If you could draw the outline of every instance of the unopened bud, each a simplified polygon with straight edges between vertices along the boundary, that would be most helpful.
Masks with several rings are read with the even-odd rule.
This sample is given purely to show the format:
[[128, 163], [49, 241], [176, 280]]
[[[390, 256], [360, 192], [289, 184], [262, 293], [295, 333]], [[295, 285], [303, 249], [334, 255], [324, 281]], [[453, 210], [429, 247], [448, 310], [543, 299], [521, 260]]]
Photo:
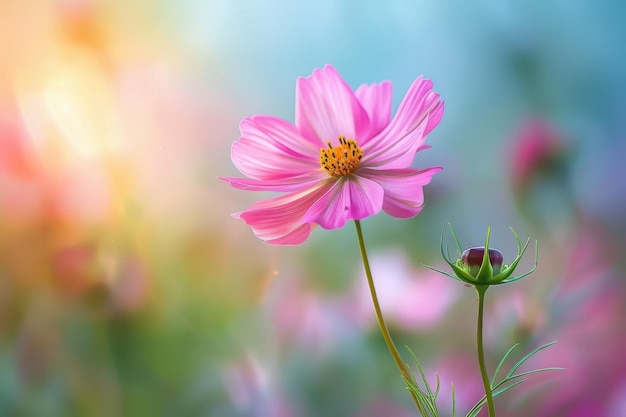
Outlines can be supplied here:
[[[485, 249], [482, 245], [481, 247], [475, 247], [469, 248], [463, 251], [461, 259], [462, 264], [470, 275], [476, 278], [482, 265], [484, 256]], [[488, 249], [489, 255], [489, 261], [493, 270], [493, 275], [497, 275], [500, 271], [504, 260], [503, 255], [500, 251], [490, 248]]]

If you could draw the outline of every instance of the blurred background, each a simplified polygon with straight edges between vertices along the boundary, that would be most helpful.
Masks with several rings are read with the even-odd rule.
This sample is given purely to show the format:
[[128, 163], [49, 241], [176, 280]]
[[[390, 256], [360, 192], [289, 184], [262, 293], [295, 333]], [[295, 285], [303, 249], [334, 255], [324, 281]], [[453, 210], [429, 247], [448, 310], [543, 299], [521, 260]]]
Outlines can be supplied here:
[[[482, 396], [474, 345], [476, 298], [474, 291], [421, 265], [445, 268], [439, 253], [441, 229], [452, 222], [464, 247], [482, 244], [488, 224], [492, 226], [492, 246], [501, 249], [509, 263], [517, 250], [508, 226], [539, 243], [539, 268], [530, 278], [487, 292], [486, 347], [490, 371], [512, 344], [519, 343], [512, 362], [543, 343], [559, 340], [520, 369], [560, 365], [568, 370], [531, 376], [525, 384], [495, 400], [501, 416], [626, 416], [626, 281], [626, 164], [626, 8], [620, 1], [576, 2], [511, 1], [437, 2], [391, 0], [387, 2], [175, 0], [25, 0], [0, 2], [0, 416], [91, 416], [346, 417], [415, 416], [410, 399], [376, 327], [352, 225], [333, 231], [317, 230], [302, 247], [271, 247], [254, 237], [249, 227], [229, 215], [268, 195], [235, 190], [215, 177], [239, 175], [228, 157], [242, 117], [267, 113], [294, 121], [295, 80], [330, 62], [352, 86], [391, 79], [396, 107], [410, 84], [420, 74], [432, 79], [447, 105], [442, 123], [427, 138], [433, 149], [417, 154], [415, 167], [444, 166], [426, 189], [426, 209], [415, 219], [399, 220], [380, 214], [362, 223], [383, 308], [398, 346], [407, 345], [416, 353], [430, 379], [441, 378], [440, 405], [444, 415], [450, 415], [450, 385], [454, 382], [458, 410], [463, 414]], [[531, 251], [518, 268], [522, 273], [533, 264]]]

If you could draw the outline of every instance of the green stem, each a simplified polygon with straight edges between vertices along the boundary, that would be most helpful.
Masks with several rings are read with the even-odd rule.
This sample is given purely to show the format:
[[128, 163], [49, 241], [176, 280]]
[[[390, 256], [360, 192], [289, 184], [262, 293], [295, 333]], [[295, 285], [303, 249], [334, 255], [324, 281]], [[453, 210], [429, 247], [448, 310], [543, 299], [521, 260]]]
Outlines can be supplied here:
[[[411, 379], [406, 367], [392, 339], [389, 331], [382, 314], [377, 295], [366, 251], [360, 223], [360, 220], [355, 220], [355, 224], [362, 258], [365, 271], [377, 321], [386, 344], [401, 374], [404, 379], [410, 381]], [[416, 394], [409, 390], [412, 396], [418, 410], [422, 415], [426, 415], [421, 405], [416, 396]]]
[[495, 410], [491, 385], [489, 379], [487, 372], [484, 353], [483, 338], [483, 326], [484, 306], [485, 294], [489, 286], [480, 286], [478, 285], [475, 287], [478, 294], [478, 300], [479, 304], [478, 309], [477, 334], [477, 343], [478, 357], [482, 379], [484, 387], [486, 400], [488, 407], [489, 417], [495, 417]]

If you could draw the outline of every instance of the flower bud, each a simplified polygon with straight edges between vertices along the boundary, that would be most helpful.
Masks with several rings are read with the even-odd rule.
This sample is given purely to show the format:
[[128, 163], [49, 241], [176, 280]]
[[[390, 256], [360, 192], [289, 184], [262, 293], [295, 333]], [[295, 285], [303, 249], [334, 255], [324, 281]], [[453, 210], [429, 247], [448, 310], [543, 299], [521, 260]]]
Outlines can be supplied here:
[[530, 238], [522, 245], [518, 236], [514, 229], [511, 229], [517, 243], [518, 250], [516, 257], [510, 265], [503, 264], [503, 255], [500, 251], [489, 248], [490, 227], [488, 227], [484, 246], [477, 247], [473, 247], [463, 250], [455, 233], [451, 225], [448, 225], [451, 231], [458, 248], [461, 258], [453, 262], [446, 250], [444, 250], [443, 240], [445, 228], [442, 233], [441, 253], [444, 259], [453, 271], [453, 273], [449, 273], [430, 267], [429, 268], [455, 279], [466, 283], [476, 287], [487, 288], [491, 285], [497, 285], [516, 281], [530, 274], [536, 269], [537, 264], [538, 246], [535, 241], [535, 265], [527, 272], [517, 276], [511, 276], [521, 259], [530, 241]]
[[[484, 257], [485, 247], [481, 246], [482, 247], [474, 247], [464, 250], [461, 257], [461, 262], [465, 270], [474, 277], [477, 277], [479, 271], [482, 265]], [[499, 274], [503, 264], [503, 255], [500, 251], [490, 248], [488, 249], [489, 257], [489, 261], [493, 270], [493, 275]]]

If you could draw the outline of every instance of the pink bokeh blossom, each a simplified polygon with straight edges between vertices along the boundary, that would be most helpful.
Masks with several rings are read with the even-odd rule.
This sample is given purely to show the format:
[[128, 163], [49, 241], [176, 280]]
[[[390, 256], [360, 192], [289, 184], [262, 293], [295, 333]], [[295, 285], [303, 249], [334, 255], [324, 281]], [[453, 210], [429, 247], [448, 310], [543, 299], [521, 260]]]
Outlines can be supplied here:
[[353, 318], [356, 308], [353, 298], [342, 294], [324, 294], [308, 286], [304, 280], [298, 278], [299, 274], [293, 274], [288, 272], [274, 282], [267, 293], [264, 302], [276, 337], [279, 343], [287, 345], [297, 345], [299, 349], [306, 350], [309, 355], [325, 357], [333, 351], [337, 349], [339, 345], [354, 342], [358, 337], [358, 332], [360, 328]]
[[536, 116], [525, 121], [516, 137], [511, 154], [515, 156], [511, 161], [511, 176], [514, 189], [518, 191], [525, 192], [535, 179], [540, 176], [556, 172], [563, 168], [563, 163], [569, 151], [561, 134], [551, 122]]
[[250, 352], [241, 358], [226, 366], [223, 372], [223, 377], [228, 394], [235, 408], [244, 415], [254, 417], [274, 416], [279, 417], [292, 417], [296, 415], [286, 400], [273, 375], [269, 372], [255, 353]]
[[[413, 267], [404, 252], [397, 250], [373, 255], [371, 261], [372, 269], [378, 278], [376, 283], [379, 300], [388, 322], [409, 332], [419, 329], [428, 329], [434, 327], [442, 320], [458, 298], [459, 287], [451, 280], [443, 279], [440, 274], [425, 268], [418, 270]], [[354, 320], [362, 325], [376, 326], [376, 319], [372, 306], [371, 298], [365, 277], [361, 277], [357, 282], [356, 297], [355, 304], [351, 310]]]
[[429, 147], [423, 144], [427, 135], [441, 120], [444, 108], [440, 95], [432, 90], [432, 81], [419, 77], [413, 82], [392, 119], [392, 85], [389, 81], [361, 86], [354, 92], [331, 65], [316, 69], [311, 76], [297, 79], [295, 124], [270, 116], [259, 115], [244, 119], [240, 125], [241, 137], [233, 144], [231, 155], [234, 164], [247, 178], [222, 177], [236, 189], [282, 192], [286, 194], [257, 202], [247, 209], [234, 215], [249, 224], [257, 236], [268, 243], [279, 245], [295, 245], [303, 243], [317, 224], [326, 229], [342, 228], [348, 219], [360, 220], [383, 211], [394, 217], [403, 218], [413, 217], [421, 211], [424, 201], [423, 188], [441, 168], [435, 167], [419, 170], [410, 167], [417, 152]]

